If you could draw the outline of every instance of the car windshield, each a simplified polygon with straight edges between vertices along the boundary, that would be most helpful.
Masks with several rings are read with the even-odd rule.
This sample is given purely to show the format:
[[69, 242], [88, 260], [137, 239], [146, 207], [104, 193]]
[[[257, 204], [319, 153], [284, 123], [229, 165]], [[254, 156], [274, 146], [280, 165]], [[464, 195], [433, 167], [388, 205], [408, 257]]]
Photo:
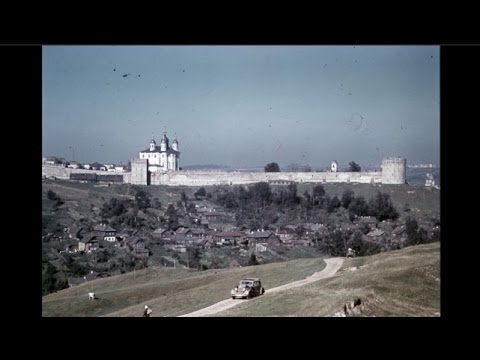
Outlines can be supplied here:
[[244, 287], [245, 286], [250, 286], [250, 288], [253, 284], [253, 282], [251, 281], [242, 280], [240, 283], [240, 286]]

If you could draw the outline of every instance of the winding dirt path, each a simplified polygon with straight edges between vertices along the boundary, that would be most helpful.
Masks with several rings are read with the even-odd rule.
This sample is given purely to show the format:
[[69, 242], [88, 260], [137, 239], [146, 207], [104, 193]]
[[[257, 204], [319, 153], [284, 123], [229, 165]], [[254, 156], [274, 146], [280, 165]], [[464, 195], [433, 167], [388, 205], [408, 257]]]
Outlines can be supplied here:
[[[325, 259], [326, 267], [321, 271], [315, 273], [302, 280], [299, 280], [270, 289], [266, 289], [263, 296], [274, 293], [308, 284], [316, 281], [334, 276], [343, 264], [344, 258], [331, 258], [329, 259]], [[182, 317], [200, 317], [215, 314], [243, 303], [242, 301], [231, 299], [226, 299], [208, 307], [186, 314], [179, 316]]]

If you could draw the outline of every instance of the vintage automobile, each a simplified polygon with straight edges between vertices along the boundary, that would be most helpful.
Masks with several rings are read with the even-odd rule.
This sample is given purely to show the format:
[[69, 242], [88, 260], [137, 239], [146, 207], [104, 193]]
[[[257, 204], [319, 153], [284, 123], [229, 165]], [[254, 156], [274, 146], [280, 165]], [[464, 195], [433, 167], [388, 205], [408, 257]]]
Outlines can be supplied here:
[[262, 286], [260, 279], [256, 278], [247, 278], [240, 281], [238, 286], [231, 290], [231, 295], [232, 299], [241, 298], [245, 298], [247, 299], [264, 294], [265, 290]]

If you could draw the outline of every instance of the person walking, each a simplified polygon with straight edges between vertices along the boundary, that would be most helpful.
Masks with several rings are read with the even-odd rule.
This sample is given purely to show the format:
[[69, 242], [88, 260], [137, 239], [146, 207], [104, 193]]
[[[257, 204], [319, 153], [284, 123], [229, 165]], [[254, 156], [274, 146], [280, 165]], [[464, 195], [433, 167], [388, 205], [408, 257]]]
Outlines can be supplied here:
[[152, 314], [152, 309], [147, 306], [149, 305], [145, 305], [143, 316], [144, 317], [150, 317], [151, 312]]

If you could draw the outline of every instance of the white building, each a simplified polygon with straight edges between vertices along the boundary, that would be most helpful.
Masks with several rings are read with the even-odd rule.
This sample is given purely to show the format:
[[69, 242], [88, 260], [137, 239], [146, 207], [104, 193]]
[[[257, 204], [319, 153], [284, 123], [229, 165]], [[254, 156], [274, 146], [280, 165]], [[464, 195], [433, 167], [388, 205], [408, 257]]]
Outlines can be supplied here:
[[139, 159], [146, 159], [148, 162], [148, 171], [152, 172], [165, 171], [179, 171], [179, 163], [180, 153], [178, 150], [178, 142], [176, 138], [173, 142], [170, 148], [169, 145], [169, 140], [167, 137], [165, 132], [161, 141], [160, 146], [157, 146], [155, 141], [153, 138], [150, 142], [150, 145], [148, 149], [139, 152]]

